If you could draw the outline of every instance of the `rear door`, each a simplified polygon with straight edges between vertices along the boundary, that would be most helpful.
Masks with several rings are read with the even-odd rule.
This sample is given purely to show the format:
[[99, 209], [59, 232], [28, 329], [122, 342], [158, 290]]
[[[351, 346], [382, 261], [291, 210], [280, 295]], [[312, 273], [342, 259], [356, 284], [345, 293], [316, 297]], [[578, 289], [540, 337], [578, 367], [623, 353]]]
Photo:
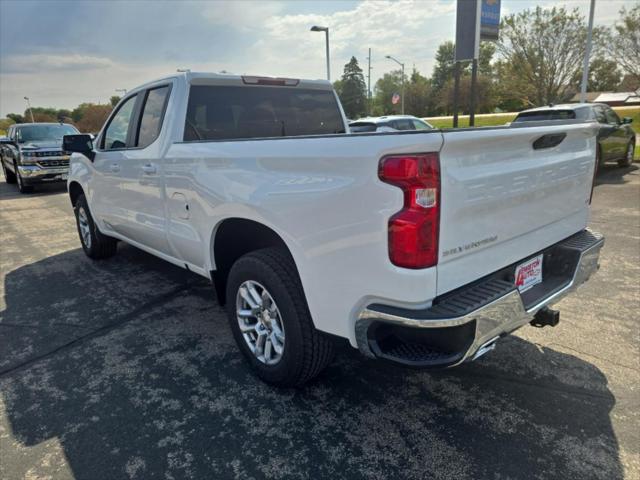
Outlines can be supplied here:
[[164, 188], [160, 160], [163, 151], [159, 139], [165, 112], [171, 89], [171, 84], [163, 84], [140, 92], [133, 118], [129, 141], [131, 147], [125, 150], [119, 162], [118, 182], [119, 194], [114, 200], [117, 216], [115, 225], [118, 232], [130, 239], [164, 254], [171, 254], [166, 234], [166, 221], [164, 207]]
[[[587, 221], [591, 187], [595, 164], [595, 137], [597, 128], [595, 123], [579, 123], [566, 125], [457, 130], [444, 132], [444, 144], [441, 154], [441, 208], [438, 277], [438, 293], [443, 293], [521, 260], [585, 228]], [[561, 140], [557, 145], [552, 141], [544, 148], [534, 148], [534, 143], [541, 138]]]

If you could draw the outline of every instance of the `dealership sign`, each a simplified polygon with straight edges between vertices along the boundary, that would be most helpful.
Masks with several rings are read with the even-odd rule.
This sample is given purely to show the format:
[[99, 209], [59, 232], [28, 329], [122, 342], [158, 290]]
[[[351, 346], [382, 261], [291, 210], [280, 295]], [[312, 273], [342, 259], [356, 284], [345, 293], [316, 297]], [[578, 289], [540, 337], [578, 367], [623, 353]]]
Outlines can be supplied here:
[[482, 0], [480, 26], [480, 40], [486, 40], [497, 41], [499, 37], [500, 11], [500, 0]]
[[498, 39], [500, 16], [500, 0], [457, 0], [456, 25], [456, 40], [455, 61], [465, 61], [478, 59], [479, 53], [479, 45], [481, 40], [489, 40], [494, 41]]

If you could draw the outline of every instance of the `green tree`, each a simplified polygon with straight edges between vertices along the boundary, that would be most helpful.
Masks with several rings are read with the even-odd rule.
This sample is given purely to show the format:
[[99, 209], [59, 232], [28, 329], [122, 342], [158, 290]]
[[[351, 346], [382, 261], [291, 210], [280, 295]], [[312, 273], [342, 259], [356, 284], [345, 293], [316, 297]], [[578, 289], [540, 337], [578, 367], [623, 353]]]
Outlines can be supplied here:
[[[608, 59], [600, 55], [590, 61], [587, 88], [587, 92], [592, 92], [615, 91], [621, 83], [622, 75], [619, 69], [616, 61]], [[582, 71], [578, 71], [574, 80], [576, 92], [580, 90], [582, 78]]]
[[339, 86], [339, 94], [342, 105], [348, 118], [357, 118], [366, 114], [367, 110], [367, 102], [366, 85], [362, 71], [356, 58], [352, 56], [349, 62], [345, 65], [342, 77]]
[[430, 80], [422, 75], [414, 68], [408, 83], [405, 86], [405, 113], [420, 117], [430, 115], [435, 109], [434, 98], [432, 94], [432, 88]]
[[[512, 87], [526, 95], [526, 101], [535, 105], [554, 103], [567, 99], [573, 92], [573, 80], [581, 68], [586, 42], [586, 27], [584, 18], [576, 8], [571, 13], [563, 8], [544, 9], [537, 6], [535, 10], [525, 10], [519, 13], [506, 16], [501, 23], [500, 41], [496, 46], [503, 60], [509, 66], [502, 71], [512, 76], [508, 81]], [[603, 28], [594, 28], [594, 53], [598, 53], [599, 42], [603, 35]]]
[[[434, 111], [433, 113], [442, 113], [442, 105], [446, 105], [446, 101], [441, 98], [444, 94], [443, 90], [445, 86], [452, 82], [454, 78], [455, 68], [455, 43], [448, 41], [440, 45], [436, 54], [436, 62], [431, 79], [432, 93], [436, 98], [434, 104], [439, 111]], [[490, 42], [481, 42], [480, 46], [478, 62], [478, 74], [490, 78], [493, 74], [493, 69], [492, 62], [496, 49], [495, 45]], [[460, 67], [461, 69], [461, 78], [471, 73], [472, 62], [463, 62]]]
[[623, 7], [620, 11], [621, 20], [614, 25], [611, 45], [612, 49], [612, 55], [622, 69], [628, 74], [640, 80], [640, 1], [632, 8], [628, 11]]
[[382, 78], [378, 79], [375, 85], [374, 92], [375, 92], [373, 113], [376, 115], [385, 115], [395, 113], [400, 113], [400, 102], [396, 105], [392, 105], [392, 97], [394, 93], [401, 94], [402, 78], [402, 71], [399, 69], [384, 74]]
[[343, 84], [341, 79], [339, 79], [333, 82], [333, 87], [336, 92], [341, 99], [342, 91], [342, 84]]
[[8, 115], [7, 113], [7, 118], [11, 119], [15, 123], [25, 123], [25, 119], [22, 114], [9, 113]]
[[115, 95], [110, 97], [110, 103], [112, 107], [115, 107], [118, 103], [120, 101], [121, 97], [117, 95]]
[[[483, 75], [479, 75], [477, 80], [476, 91], [476, 113], [489, 113], [495, 110], [495, 100], [491, 78]], [[459, 107], [463, 114], [468, 114], [470, 109], [471, 75], [466, 75], [460, 78], [460, 86], [458, 100]], [[448, 114], [453, 114], [454, 92], [454, 80], [450, 79], [445, 85], [439, 98], [438, 108]]]
[[455, 43], [448, 41], [439, 45], [435, 58], [436, 62], [432, 74], [431, 81], [433, 89], [437, 92], [441, 90], [450, 78], [453, 78], [455, 61]]
[[113, 108], [110, 104], [83, 104], [82, 115], [81, 120], [75, 122], [76, 126], [81, 132], [88, 133], [97, 133], [102, 127]]
[[10, 118], [4, 118], [0, 119], [0, 136], [6, 135], [6, 131], [8, 130], [9, 126], [15, 123], [15, 121]]

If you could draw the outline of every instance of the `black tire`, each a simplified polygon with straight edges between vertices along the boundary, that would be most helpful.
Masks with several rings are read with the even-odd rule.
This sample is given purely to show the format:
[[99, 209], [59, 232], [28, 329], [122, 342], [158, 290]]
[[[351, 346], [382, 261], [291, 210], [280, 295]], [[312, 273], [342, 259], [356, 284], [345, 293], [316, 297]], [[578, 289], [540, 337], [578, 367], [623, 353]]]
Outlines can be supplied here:
[[14, 169], [16, 180], [17, 186], [20, 193], [25, 194], [33, 192], [34, 188], [33, 186], [29, 185], [25, 185], [23, 180], [19, 172], [17, 165], [18, 164], [14, 162]]
[[603, 159], [602, 150], [601, 146], [597, 143], [596, 150], [596, 174], [600, 172], [601, 171], [604, 164], [605, 163]]
[[[319, 374], [333, 359], [333, 343], [327, 336], [316, 330], [313, 324], [301, 284], [293, 261], [288, 253], [276, 248], [266, 248], [246, 254], [236, 261], [232, 267], [228, 279], [226, 291], [228, 320], [235, 339], [238, 346], [253, 369], [261, 379], [268, 383], [282, 387], [294, 387], [301, 386]], [[279, 360], [274, 366], [261, 362], [252, 351], [243, 337], [236, 312], [236, 299], [240, 286], [247, 281], [258, 282], [266, 288], [277, 305], [280, 315], [285, 337], [283, 351]]]
[[5, 180], [7, 184], [15, 184], [16, 182], [16, 178], [15, 173], [14, 173], [7, 169], [4, 163], [4, 159], [0, 159], [0, 163], [2, 166], [2, 168]]
[[635, 144], [633, 140], [631, 140], [627, 146], [627, 148], [625, 152], [625, 156], [622, 160], [621, 158], [618, 162], [619, 167], [628, 167], [632, 165], [634, 156]]
[[[84, 194], [80, 194], [74, 206], [74, 210], [77, 228], [83, 250], [88, 257], [97, 260], [111, 257], [117, 252], [117, 240], [101, 233], [97, 227], [92, 217]], [[84, 230], [86, 237], [82, 234]]]

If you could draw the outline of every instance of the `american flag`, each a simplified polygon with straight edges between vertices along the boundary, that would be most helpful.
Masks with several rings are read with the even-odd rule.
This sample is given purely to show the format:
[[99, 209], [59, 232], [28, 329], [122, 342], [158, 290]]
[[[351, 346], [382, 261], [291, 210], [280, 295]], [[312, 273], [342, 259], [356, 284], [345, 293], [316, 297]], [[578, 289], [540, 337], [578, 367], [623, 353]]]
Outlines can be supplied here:
[[399, 103], [401, 99], [400, 95], [396, 92], [397, 93], [394, 93], [391, 100], [393, 105], [395, 105]]

